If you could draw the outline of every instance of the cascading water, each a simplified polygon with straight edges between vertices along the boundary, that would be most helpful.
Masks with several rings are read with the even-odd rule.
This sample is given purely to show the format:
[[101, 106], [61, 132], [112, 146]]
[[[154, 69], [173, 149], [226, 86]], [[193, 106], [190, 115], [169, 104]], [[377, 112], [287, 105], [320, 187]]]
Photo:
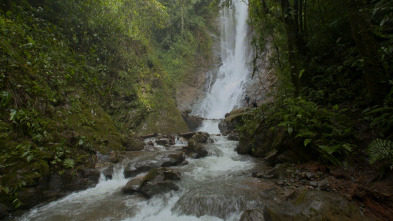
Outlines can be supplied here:
[[[124, 166], [118, 165], [112, 180], [106, 180], [102, 178], [96, 187], [72, 194], [64, 198], [44, 206], [35, 208], [17, 220], [44, 220], [48, 221], [83, 220], [123, 220], [127, 221], [152, 220], [239, 220], [241, 214], [244, 210], [261, 206], [262, 193], [258, 188], [258, 181], [243, 174], [250, 174], [250, 170], [256, 166], [255, 159], [239, 155], [234, 151], [237, 141], [228, 141], [226, 137], [211, 135], [214, 143], [206, 145], [209, 156], [199, 159], [187, 159], [188, 165], [172, 167], [181, 173], [182, 179], [178, 181], [179, 191], [162, 194], [146, 199], [138, 195], [123, 195], [120, 190], [129, 181], [122, 175]], [[203, 117], [217, 120], [207, 120], [202, 130], [214, 134], [218, 133], [218, 120], [240, 103], [243, 92], [243, 84], [249, 72], [247, 65], [249, 53], [247, 42], [247, 6], [244, 1], [233, 1], [233, 6], [222, 10], [221, 49], [222, 63], [215, 81], [197, 114]], [[162, 146], [154, 150], [146, 149], [142, 156], [156, 156], [168, 150]], [[179, 144], [168, 151], [179, 151]], [[123, 163], [124, 165], [139, 158], [135, 158]]]
[[244, 87], [243, 87], [247, 77], [250, 73], [249, 65], [248, 64], [251, 56], [251, 52], [247, 35], [248, 31], [247, 19], [248, 15], [248, 8], [246, 2], [238, 0], [240, 1], [233, 1], [233, 5], [231, 7], [222, 9], [220, 21], [221, 27], [220, 48], [220, 52], [222, 63], [218, 71], [215, 82], [213, 84], [209, 89], [207, 96], [202, 102], [200, 106], [194, 110], [193, 114], [209, 119], [219, 119], [224, 117], [224, 115], [240, 104], [244, 93]]

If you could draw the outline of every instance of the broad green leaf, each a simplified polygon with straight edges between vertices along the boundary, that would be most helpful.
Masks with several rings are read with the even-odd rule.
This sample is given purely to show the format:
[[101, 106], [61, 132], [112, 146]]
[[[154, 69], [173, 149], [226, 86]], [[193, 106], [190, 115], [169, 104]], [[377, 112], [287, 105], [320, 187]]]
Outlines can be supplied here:
[[313, 140], [309, 139], [305, 139], [304, 141], [304, 145], [305, 147]]

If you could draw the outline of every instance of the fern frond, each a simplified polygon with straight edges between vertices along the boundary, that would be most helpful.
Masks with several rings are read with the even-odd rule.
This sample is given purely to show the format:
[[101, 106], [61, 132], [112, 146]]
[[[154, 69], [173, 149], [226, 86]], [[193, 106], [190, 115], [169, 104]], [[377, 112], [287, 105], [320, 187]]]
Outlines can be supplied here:
[[369, 144], [368, 152], [369, 156], [369, 160], [371, 164], [375, 163], [377, 161], [384, 160], [388, 160], [390, 163], [392, 167], [393, 163], [393, 143], [389, 140], [376, 139]]

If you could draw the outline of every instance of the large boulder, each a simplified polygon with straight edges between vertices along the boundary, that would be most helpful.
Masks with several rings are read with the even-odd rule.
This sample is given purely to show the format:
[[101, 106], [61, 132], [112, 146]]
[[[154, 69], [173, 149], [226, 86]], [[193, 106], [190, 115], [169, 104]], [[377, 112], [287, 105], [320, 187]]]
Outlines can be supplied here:
[[251, 152], [251, 147], [249, 143], [249, 140], [243, 137], [242, 136], [239, 140], [238, 146], [237, 146], [236, 150], [238, 154], [250, 154]]
[[146, 175], [142, 177], [138, 177], [131, 179], [122, 189], [123, 194], [131, 194], [140, 193], [147, 197], [151, 197], [158, 194], [165, 193], [171, 191], [176, 191], [180, 189], [173, 181], [180, 180], [180, 174], [176, 171], [172, 170], [168, 168], [152, 168]]
[[197, 132], [197, 133], [193, 135], [191, 139], [197, 142], [202, 143], [208, 143], [213, 142], [208, 138], [210, 138], [210, 134], [206, 132]]
[[184, 150], [186, 155], [190, 157], [195, 159], [204, 157], [208, 155], [208, 152], [203, 145], [203, 144], [192, 139], [190, 139], [187, 146], [182, 148]]
[[302, 139], [291, 136], [285, 129], [281, 128], [276, 128], [272, 130], [267, 128], [262, 124], [256, 131], [253, 137], [249, 138], [241, 137], [237, 150], [238, 154], [245, 154], [249, 153], [255, 157], [264, 158], [269, 164], [274, 165], [278, 163], [286, 163], [284, 162], [295, 163], [306, 162], [312, 159], [312, 153], [303, 145]]
[[237, 126], [243, 123], [244, 116], [245, 117], [250, 117], [252, 116], [251, 113], [247, 112], [250, 110], [247, 108], [238, 108], [240, 109], [236, 109], [225, 115], [225, 119], [223, 119], [220, 121], [218, 126], [221, 133], [221, 134], [225, 136], [229, 134], [235, 130]]
[[190, 116], [191, 110], [186, 110], [182, 112], [182, 117], [191, 131], [195, 131], [202, 126], [202, 125], [204, 118], [202, 118], [198, 116]]
[[129, 161], [124, 170], [124, 176], [127, 178], [135, 176], [143, 172], [146, 172], [153, 168], [175, 166], [181, 164], [185, 159], [184, 153], [181, 151], [148, 151], [144, 152], [135, 152], [134, 158]]
[[130, 181], [128, 181], [126, 185], [121, 189], [122, 193], [131, 195], [137, 193], [141, 193], [139, 189], [143, 182], [144, 178], [144, 176], [133, 177]]
[[125, 148], [126, 151], [139, 151], [143, 149], [145, 145], [143, 139], [135, 137], [123, 137], [121, 140], [122, 144]]

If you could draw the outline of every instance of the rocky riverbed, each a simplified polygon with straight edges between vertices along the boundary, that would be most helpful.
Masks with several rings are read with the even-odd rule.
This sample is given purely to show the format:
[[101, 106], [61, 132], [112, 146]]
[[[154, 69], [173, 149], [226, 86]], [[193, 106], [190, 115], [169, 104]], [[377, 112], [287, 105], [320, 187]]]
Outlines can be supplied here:
[[[16, 220], [69, 220], [73, 217], [85, 217], [84, 220], [92, 220], [105, 218], [120, 220], [154, 220], [158, 219], [179, 220], [240, 220], [245, 221], [258, 220], [364, 220], [389, 219], [389, 210], [381, 211], [380, 216], [376, 216], [376, 207], [371, 198], [361, 198], [373, 193], [382, 198], [390, 196], [356, 186], [347, 172], [313, 163], [297, 165], [287, 163], [271, 166], [262, 159], [238, 155], [235, 150], [238, 142], [229, 140], [225, 137], [200, 132], [179, 134], [180, 136], [145, 135], [145, 147], [139, 151], [124, 151], [101, 157], [101, 161], [97, 166], [97, 170], [101, 171], [100, 181], [96, 187], [77, 193], [72, 194], [62, 199], [34, 209]], [[354, 191], [343, 194], [351, 189]], [[359, 199], [369, 199], [364, 201]]]

